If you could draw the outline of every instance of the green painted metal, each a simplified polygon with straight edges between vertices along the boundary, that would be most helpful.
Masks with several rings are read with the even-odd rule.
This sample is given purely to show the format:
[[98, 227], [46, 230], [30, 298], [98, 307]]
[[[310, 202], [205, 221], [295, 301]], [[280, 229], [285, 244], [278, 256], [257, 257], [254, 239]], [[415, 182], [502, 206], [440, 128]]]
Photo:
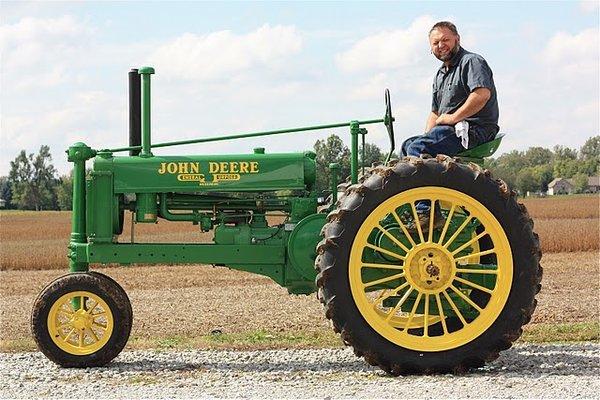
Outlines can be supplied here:
[[289, 265], [306, 281], [313, 282], [316, 277], [316, 272], [314, 266], [316, 255], [316, 246], [321, 238], [320, 232], [326, 221], [326, 214], [313, 214], [306, 217], [297, 224], [289, 236], [287, 244], [288, 258]]
[[86, 208], [85, 187], [85, 164], [86, 160], [94, 156], [96, 152], [82, 142], [76, 143], [67, 150], [68, 161], [74, 163], [73, 172], [73, 198], [72, 229], [69, 247], [69, 266], [70, 272], [87, 271], [89, 266], [87, 262], [77, 260], [75, 249], [78, 244], [83, 244], [87, 242], [85, 212]]
[[353, 121], [350, 123], [351, 143], [351, 183], [354, 184], [358, 183], [358, 136], [360, 133], [360, 125], [358, 121]]
[[473, 148], [467, 150], [458, 154], [459, 157], [464, 158], [483, 159], [483, 158], [492, 156], [499, 147], [504, 136], [504, 134], [498, 134], [494, 140], [487, 142]]
[[337, 201], [338, 191], [337, 193], [338, 179], [338, 175], [340, 168], [339, 164], [337, 163], [330, 163], [329, 166], [330, 171], [331, 175], [331, 182], [332, 200], [332, 204], [335, 204]]
[[142, 98], [141, 105], [141, 120], [142, 142], [141, 151], [139, 156], [144, 158], [152, 156], [151, 150], [151, 81], [150, 83], [151, 74], [156, 73], [152, 67], [141, 67], [138, 72], [141, 76], [141, 94]]
[[139, 157], [95, 157], [94, 162], [94, 169], [108, 171], [114, 174], [114, 193], [200, 192], [214, 191], [225, 192], [292, 190], [310, 190], [314, 185], [316, 177], [316, 165], [313, 151], [304, 153], [258, 154], [244, 154], [209, 156], [156, 156], [147, 158]]
[[[384, 122], [384, 119], [371, 119], [369, 120], [365, 120], [339, 123], [319, 125], [304, 127], [267, 131], [263, 131], [248, 133], [228, 135], [222, 135], [204, 138], [179, 141], [166, 142], [153, 144], [149, 147], [153, 148], [158, 148], [182, 145], [203, 143], [220, 141], [224, 141], [274, 135], [292, 133], [330, 129], [348, 127], [354, 122], [356, 122], [360, 125], [376, 124]], [[142, 149], [142, 146], [129, 146], [102, 150], [105, 151], [115, 153]]]

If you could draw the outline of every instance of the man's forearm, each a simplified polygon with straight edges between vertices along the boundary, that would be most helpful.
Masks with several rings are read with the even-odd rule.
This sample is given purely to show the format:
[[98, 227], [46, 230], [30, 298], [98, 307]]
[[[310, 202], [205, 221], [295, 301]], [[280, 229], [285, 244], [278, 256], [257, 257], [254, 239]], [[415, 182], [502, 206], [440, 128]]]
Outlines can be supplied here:
[[490, 89], [484, 88], [477, 88], [470, 94], [465, 102], [456, 112], [452, 114], [457, 123], [465, 119], [470, 117], [480, 111], [485, 105], [489, 99], [491, 95]]
[[432, 111], [429, 116], [427, 120], [426, 125], [425, 132], [429, 132], [436, 124], [436, 121], [439, 115]]

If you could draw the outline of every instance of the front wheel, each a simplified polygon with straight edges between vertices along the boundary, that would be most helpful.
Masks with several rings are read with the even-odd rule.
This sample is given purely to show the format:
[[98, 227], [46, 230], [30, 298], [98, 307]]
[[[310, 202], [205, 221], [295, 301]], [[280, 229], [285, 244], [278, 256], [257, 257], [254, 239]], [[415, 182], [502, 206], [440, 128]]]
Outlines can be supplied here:
[[31, 323], [33, 336], [40, 350], [52, 361], [64, 367], [93, 367], [105, 365], [117, 356], [127, 343], [132, 324], [132, 311], [130, 302], [124, 290], [112, 279], [100, 273], [89, 272], [87, 273], [74, 273], [63, 276], [50, 283], [38, 296], [34, 303]]
[[522, 332], [521, 326], [529, 321], [536, 304], [534, 296], [539, 291], [541, 276], [539, 244], [526, 211], [500, 181], [495, 181], [477, 167], [461, 165], [446, 157], [428, 160], [414, 159], [388, 167], [381, 167], [362, 184], [352, 189], [337, 210], [329, 215], [317, 261], [319, 297], [326, 307], [326, 313], [344, 340], [369, 362], [395, 375], [408, 372], [457, 372], [482, 365], [498, 356], [499, 351], [509, 348]]

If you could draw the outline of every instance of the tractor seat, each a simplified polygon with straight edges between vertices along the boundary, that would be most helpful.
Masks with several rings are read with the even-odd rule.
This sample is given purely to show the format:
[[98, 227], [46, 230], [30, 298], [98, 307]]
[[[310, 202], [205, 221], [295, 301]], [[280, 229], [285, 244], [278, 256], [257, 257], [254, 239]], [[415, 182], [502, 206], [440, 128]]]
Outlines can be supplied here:
[[460, 158], [464, 162], [472, 162], [477, 164], [482, 165], [485, 157], [489, 157], [493, 155], [499, 147], [502, 139], [505, 135], [504, 133], [498, 133], [493, 140], [484, 143], [477, 146], [473, 148], [469, 149], [457, 154], [456, 157]]

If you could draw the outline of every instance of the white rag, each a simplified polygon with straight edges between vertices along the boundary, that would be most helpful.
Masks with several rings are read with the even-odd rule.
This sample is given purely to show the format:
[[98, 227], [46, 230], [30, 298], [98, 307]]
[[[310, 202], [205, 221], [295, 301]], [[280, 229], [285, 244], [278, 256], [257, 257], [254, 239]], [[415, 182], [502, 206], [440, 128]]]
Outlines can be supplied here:
[[467, 121], [463, 120], [464, 121], [461, 121], [455, 125], [455, 133], [457, 137], [461, 139], [461, 143], [464, 148], [468, 150], [469, 138], [469, 134], [468, 136], [469, 129], [469, 125]]

